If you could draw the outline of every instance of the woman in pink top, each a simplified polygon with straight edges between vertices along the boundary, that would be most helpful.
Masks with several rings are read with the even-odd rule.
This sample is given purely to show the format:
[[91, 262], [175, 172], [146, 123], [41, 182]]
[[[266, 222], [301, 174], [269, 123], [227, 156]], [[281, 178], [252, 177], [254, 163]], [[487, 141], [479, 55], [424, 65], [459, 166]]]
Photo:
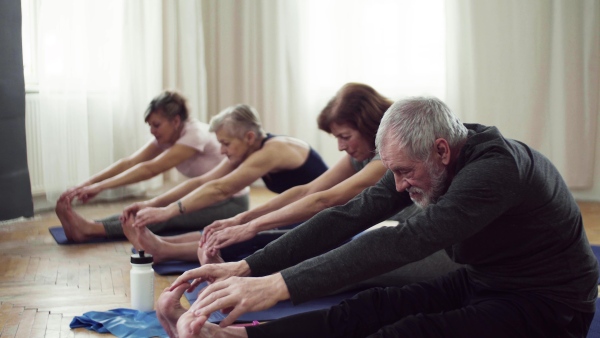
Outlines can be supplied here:
[[[116, 162], [93, 176], [86, 181], [62, 194], [56, 206], [56, 212], [69, 240], [79, 242], [90, 239], [81, 229], [95, 229], [97, 233], [95, 237], [124, 238], [121, 222], [118, 215], [96, 221], [88, 220], [73, 211], [71, 207], [71, 201], [76, 198], [85, 203], [104, 190], [138, 182], [149, 179], [174, 167], [186, 177], [198, 177], [215, 168], [224, 158], [220, 151], [220, 145], [214, 133], [209, 132], [209, 126], [195, 119], [189, 118], [185, 98], [177, 92], [164, 91], [150, 102], [144, 117], [154, 138], [133, 154]], [[159, 223], [150, 227], [152, 231], [159, 233], [165, 228], [176, 229], [184, 229], [197, 226], [202, 223], [209, 224], [216, 219], [220, 219], [224, 216], [231, 217], [248, 209], [249, 203], [247, 188], [230, 198], [203, 210], [202, 213], [190, 213], [182, 217], [171, 220], [171, 224]]]

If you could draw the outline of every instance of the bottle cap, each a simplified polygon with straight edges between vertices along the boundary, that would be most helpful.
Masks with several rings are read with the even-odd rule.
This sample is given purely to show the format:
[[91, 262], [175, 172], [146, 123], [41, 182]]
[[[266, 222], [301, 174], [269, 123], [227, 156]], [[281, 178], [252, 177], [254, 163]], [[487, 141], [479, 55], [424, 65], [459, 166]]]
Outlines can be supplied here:
[[131, 256], [131, 260], [130, 260], [132, 264], [146, 264], [153, 263], [153, 257], [151, 254], [147, 254], [142, 250], [141, 250], [136, 254], [132, 254]]

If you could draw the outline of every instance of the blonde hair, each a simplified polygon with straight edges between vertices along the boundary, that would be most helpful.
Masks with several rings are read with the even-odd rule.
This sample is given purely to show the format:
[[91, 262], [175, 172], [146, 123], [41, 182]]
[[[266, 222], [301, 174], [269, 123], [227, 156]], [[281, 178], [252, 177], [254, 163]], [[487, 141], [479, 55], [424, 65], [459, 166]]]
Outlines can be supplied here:
[[262, 128], [261, 122], [256, 111], [253, 107], [243, 104], [238, 104], [224, 109], [216, 115], [211, 118], [209, 131], [214, 132], [222, 128], [227, 128], [231, 135], [237, 138], [243, 138], [246, 133], [252, 130], [257, 136], [262, 138], [265, 134]]

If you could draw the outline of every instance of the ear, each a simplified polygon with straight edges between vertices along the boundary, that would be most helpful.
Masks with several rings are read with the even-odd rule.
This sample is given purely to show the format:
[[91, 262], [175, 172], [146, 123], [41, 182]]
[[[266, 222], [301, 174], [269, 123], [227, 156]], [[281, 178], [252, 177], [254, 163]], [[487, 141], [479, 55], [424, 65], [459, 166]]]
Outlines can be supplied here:
[[250, 145], [252, 145], [255, 141], [257, 137], [256, 138], [256, 133], [253, 131], [249, 131], [245, 133], [244, 140]]
[[435, 148], [436, 154], [439, 158], [442, 164], [447, 165], [449, 164], [451, 156], [451, 151], [450, 147], [448, 143], [445, 139], [441, 138], [439, 138], [435, 140]]
[[181, 117], [178, 115], [177, 115], [172, 119], [174, 120], [172, 120], [176, 127], [179, 127], [181, 124]]

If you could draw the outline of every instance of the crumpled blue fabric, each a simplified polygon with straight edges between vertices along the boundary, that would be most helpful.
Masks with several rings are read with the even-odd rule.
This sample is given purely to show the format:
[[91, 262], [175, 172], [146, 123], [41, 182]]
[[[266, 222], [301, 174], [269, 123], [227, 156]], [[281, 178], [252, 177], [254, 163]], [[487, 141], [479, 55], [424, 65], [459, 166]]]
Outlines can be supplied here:
[[104, 312], [92, 311], [84, 313], [83, 315], [74, 317], [70, 324], [70, 328], [83, 328], [100, 333], [110, 333], [118, 337], [126, 338], [143, 337], [168, 337], [167, 333], [162, 327], [156, 315], [156, 311], [143, 312], [131, 309], [122, 308], [118, 308]]

